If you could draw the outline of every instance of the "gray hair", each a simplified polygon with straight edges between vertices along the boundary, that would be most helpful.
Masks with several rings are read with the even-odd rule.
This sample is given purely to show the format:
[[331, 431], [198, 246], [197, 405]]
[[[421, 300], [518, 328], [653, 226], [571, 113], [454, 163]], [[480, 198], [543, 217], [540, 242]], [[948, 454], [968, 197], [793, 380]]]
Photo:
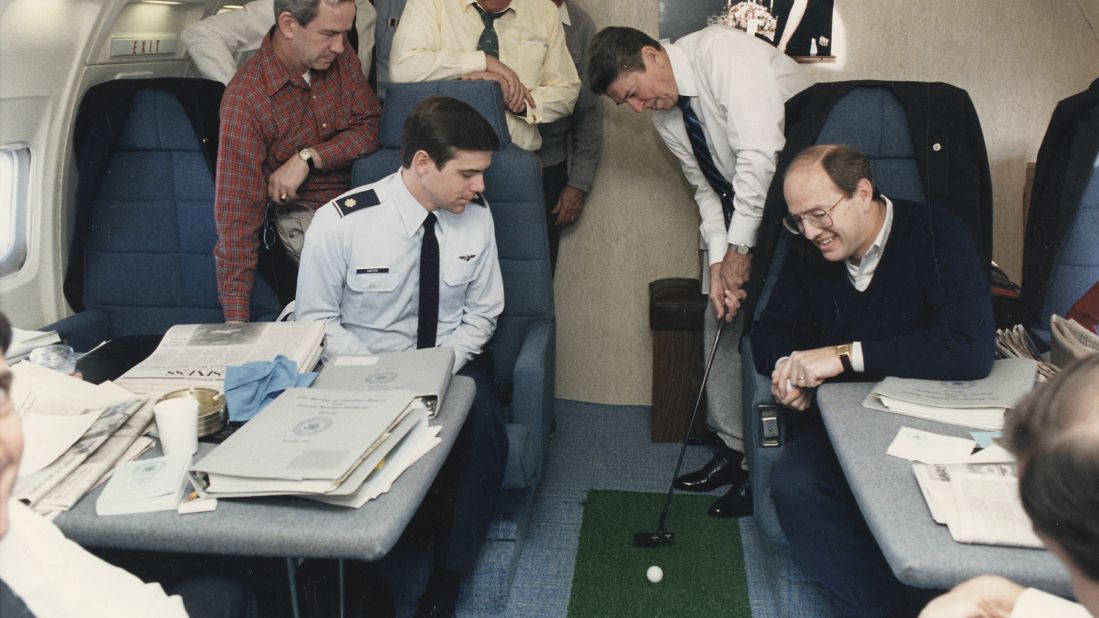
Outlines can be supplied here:
[[316, 16], [321, 2], [333, 6], [354, 0], [274, 0], [274, 14], [276, 22], [279, 16], [284, 12], [289, 12], [299, 24], [304, 26], [309, 24]]

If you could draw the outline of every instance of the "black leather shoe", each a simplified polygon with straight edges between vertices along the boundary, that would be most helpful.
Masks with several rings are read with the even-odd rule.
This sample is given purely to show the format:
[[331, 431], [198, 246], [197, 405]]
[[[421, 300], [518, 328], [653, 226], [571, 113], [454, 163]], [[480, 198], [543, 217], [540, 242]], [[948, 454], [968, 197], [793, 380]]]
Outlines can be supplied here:
[[746, 477], [742, 482], [734, 484], [725, 495], [719, 498], [710, 506], [708, 513], [711, 517], [724, 518], [738, 518], [752, 515], [753, 510], [752, 495], [750, 482]]
[[736, 483], [746, 478], [747, 474], [740, 467], [740, 462], [744, 455], [730, 449], [722, 449], [704, 466], [699, 470], [679, 476], [674, 484], [677, 489], [695, 492], [707, 492], [725, 485]]

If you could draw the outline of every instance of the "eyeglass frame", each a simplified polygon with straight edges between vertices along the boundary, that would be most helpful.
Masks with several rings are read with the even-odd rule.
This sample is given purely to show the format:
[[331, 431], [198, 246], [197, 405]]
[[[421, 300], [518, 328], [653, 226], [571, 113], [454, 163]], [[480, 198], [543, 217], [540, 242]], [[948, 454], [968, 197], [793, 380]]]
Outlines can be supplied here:
[[[815, 209], [808, 212], [797, 215], [788, 214], [783, 216], [782, 221], [784, 226], [788, 232], [797, 235], [804, 235], [804, 226], [805, 218], [810, 216], [819, 217], [826, 217], [828, 222], [827, 225], [820, 225], [810, 222], [811, 225], [821, 230], [828, 230], [834, 225], [834, 221], [830, 213], [842, 202], [846, 199], [851, 198], [853, 194], [843, 193], [839, 199], [830, 207], [826, 209]], [[822, 215], [814, 215], [819, 211]], [[790, 222], [794, 219], [794, 223]]]

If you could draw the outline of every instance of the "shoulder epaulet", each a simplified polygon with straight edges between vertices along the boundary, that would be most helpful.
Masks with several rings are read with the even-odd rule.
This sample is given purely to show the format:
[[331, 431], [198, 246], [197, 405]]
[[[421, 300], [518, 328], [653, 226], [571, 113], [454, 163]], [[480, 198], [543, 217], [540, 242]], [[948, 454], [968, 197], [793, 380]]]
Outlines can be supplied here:
[[484, 197], [483, 193], [478, 192], [474, 198], [469, 203], [477, 204], [483, 207], [487, 207], [487, 203]]
[[370, 189], [339, 197], [333, 202], [341, 217], [378, 205], [380, 201], [375, 191]]

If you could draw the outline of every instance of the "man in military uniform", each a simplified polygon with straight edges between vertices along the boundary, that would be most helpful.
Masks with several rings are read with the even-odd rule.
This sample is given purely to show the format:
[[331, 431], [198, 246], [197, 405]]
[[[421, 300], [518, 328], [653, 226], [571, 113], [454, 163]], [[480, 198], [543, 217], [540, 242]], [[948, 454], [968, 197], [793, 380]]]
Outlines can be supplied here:
[[299, 320], [320, 320], [326, 322], [326, 360], [341, 354], [372, 354], [438, 346], [452, 347], [456, 355], [456, 372], [473, 378], [478, 387], [472, 409], [440, 475], [447, 481], [435, 483], [441, 499], [424, 503], [439, 520], [435, 567], [416, 616], [452, 615], [461, 577], [473, 568], [500, 487], [508, 450], [501, 405], [497, 398], [490, 368], [481, 355], [505, 303], [491, 214], [483, 201], [484, 175], [500, 142], [488, 121], [466, 104], [448, 97], [428, 97], [410, 112], [403, 129], [400, 170], [376, 183], [351, 190], [319, 209], [307, 234], [298, 279], [296, 312]]

